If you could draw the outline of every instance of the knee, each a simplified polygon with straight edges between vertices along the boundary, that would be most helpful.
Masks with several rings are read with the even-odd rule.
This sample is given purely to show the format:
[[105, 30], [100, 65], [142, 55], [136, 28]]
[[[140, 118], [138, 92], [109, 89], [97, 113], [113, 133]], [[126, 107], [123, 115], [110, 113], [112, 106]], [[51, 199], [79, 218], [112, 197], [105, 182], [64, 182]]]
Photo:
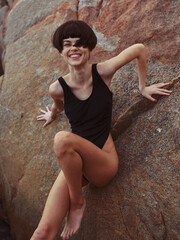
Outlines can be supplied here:
[[69, 150], [72, 145], [71, 138], [71, 133], [69, 132], [63, 131], [61, 131], [57, 133], [54, 138], [54, 151], [57, 157], [60, 158]]
[[44, 223], [44, 224], [38, 226], [38, 227], [35, 231], [31, 239], [34, 240], [43, 240], [50, 239], [49, 236], [51, 229], [50, 230], [50, 225], [48, 223]]

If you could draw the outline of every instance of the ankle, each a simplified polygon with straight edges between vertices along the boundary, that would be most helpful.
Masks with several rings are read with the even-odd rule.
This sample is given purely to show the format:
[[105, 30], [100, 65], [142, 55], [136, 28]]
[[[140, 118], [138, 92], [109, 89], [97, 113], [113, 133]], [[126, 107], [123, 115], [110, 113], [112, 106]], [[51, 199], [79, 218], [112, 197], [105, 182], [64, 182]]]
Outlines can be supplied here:
[[78, 201], [76, 200], [77, 201], [72, 201], [71, 204], [71, 210], [74, 210], [82, 208], [83, 205], [85, 200], [83, 199], [85, 198], [82, 198], [80, 199]]

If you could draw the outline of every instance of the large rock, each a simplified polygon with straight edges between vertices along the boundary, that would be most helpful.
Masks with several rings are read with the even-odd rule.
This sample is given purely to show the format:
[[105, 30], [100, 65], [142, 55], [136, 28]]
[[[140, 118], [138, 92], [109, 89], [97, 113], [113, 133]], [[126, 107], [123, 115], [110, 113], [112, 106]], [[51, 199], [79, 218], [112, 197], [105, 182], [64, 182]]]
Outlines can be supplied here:
[[98, 189], [91, 185], [86, 191], [88, 202], [88, 209], [85, 217], [81, 234], [74, 239], [83, 239], [84, 235], [86, 240], [97, 239], [115, 239], [128, 240], [161, 239], [178, 240], [180, 232], [178, 227], [180, 214], [178, 198], [179, 180], [179, 176], [178, 165], [180, 153], [179, 107], [180, 95], [180, 83], [174, 85], [173, 90], [173, 94], [167, 98], [161, 98], [157, 104], [147, 112], [140, 114], [133, 122], [129, 128], [122, 134], [118, 138], [115, 143], [118, 151], [120, 162], [119, 170], [118, 174], [111, 184], [104, 189]]
[[10, 230], [8, 224], [0, 220], [0, 239], [5, 240], [13, 240], [10, 235]]
[[[9, 15], [6, 22], [6, 28], [5, 43], [8, 44], [13, 41], [21, 37], [26, 30], [31, 26], [42, 20], [43, 17], [45, 17], [55, 9], [58, 11], [59, 4], [64, 1], [60, 0], [53, 0], [49, 1], [47, 0], [43, 1], [39, 0], [24, 1], [20, 0], [15, 2], [17, 3], [15, 4], [14, 5], [13, 10], [9, 12]], [[66, 2], [71, 2], [70, 0]]]
[[11, 227], [12, 234], [19, 240], [25, 240], [29, 239], [39, 220], [49, 191], [58, 173], [59, 169], [52, 148], [54, 134], [63, 129], [69, 130], [69, 125], [63, 112], [59, 118], [44, 130], [41, 123], [36, 121], [36, 117], [39, 113], [39, 109], [51, 104], [52, 100], [48, 96], [48, 86], [61, 75], [67, 73], [67, 68], [57, 51], [53, 48], [50, 40], [53, 32], [57, 26], [67, 20], [78, 18], [87, 21], [93, 28], [99, 39], [97, 48], [93, 52], [91, 62], [98, 62], [110, 58], [133, 43], [141, 42], [148, 46], [149, 63], [147, 79], [148, 84], [163, 81], [171, 81], [170, 87], [174, 93], [169, 97], [161, 97], [155, 105], [139, 95], [138, 88], [137, 71], [134, 63], [129, 64], [118, 71], [113, 78], [112, 87], [114, 94], [114, 102], [112, 128], [113, 135], [120, 160], [120, 165], [118, 174], [111, 184], [104, 188], [97, 188], [91, 185], [84, 188], [84, 193], [87, 199], [87, 208], [80, 231], [73, 239], [100, 240], [112, 239], [123, 240], [144, 240], [159, 239], [174, 240], [178, 239], [178, 220], [179, 216], [176, 193], [178, 182], [178, 151], [179, 147], [178, 132], [179, 122], [178, 118], [179, 84], [178, 74], [179, 68], [178, 36], [180, 31], [178, 27], [179, 1], [170, 2], [166, 1], [113, 1], [107, 0], [81, 1], [48, 1], [20, 0], [15, 2], [7, 17], [4, 27], [6, 48], [4, 60], [5, 72], [0, 81], [1, 96], [0, 123], [0, 181], [3, 187], [1, 196]]
[[2, 61], [2, 57], [4, 48], [5, 48], [3, 36], [3, 25], [4, 19], [8, 11], [9, 7], [6, 5], [4, 5], [8, 3], [5, 1], [1, 1], [0, 4], [0, 76], [4, 74], [3, 66]]

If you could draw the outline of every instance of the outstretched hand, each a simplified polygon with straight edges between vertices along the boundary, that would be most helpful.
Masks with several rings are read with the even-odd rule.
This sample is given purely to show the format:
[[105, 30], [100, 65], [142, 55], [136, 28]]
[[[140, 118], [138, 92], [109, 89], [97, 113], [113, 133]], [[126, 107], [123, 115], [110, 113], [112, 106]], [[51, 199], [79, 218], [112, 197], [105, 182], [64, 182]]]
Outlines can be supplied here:
[[156, 83], [158, 84], [154, 84], [144, 88], [145, 89], [141, 90], [141, 94], [145, 97], [154, 102], [158, 101], [156, 100], [158, 99], [153, 98], [152, 95], [156, 94], [160, 95], [164, 95], [168, 96], [173, 92], [169, 90], [162, 88], [169, 85], [169, 83]]
[[40, 108], [41, 113], [44, 113], [42, 114], [38, 116], [37, 115], [37, 120], [40, 121], [46, 121], [44, 125], [42, 126], [45, 127], [53, 121], [55, 120], [51, 117], [51, 112], [48, 107], [46, 107], [46, 111], [41, 109]]

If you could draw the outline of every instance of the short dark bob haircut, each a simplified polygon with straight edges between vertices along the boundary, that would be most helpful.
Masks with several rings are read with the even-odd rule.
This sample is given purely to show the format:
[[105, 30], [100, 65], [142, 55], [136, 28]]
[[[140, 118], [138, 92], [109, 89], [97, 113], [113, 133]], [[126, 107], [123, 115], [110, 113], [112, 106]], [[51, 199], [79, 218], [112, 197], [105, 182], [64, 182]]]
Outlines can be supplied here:
[[76, 44], [77, 48], [81, 46], [85, 48], [87, 47], [91, 52], [95, 47], [97, 43], [97, 38], [95, 34], [91, 28], [88, 24], [82, 21], [76, 20], [72, 20], [67, 22], [66, 22], [58, 27], [54, 33], [52, 40], [53, 46], [61, 53], [63, 49], [63, 41], [64, 39], [73, 38], [80, 38], [80, 39]]

